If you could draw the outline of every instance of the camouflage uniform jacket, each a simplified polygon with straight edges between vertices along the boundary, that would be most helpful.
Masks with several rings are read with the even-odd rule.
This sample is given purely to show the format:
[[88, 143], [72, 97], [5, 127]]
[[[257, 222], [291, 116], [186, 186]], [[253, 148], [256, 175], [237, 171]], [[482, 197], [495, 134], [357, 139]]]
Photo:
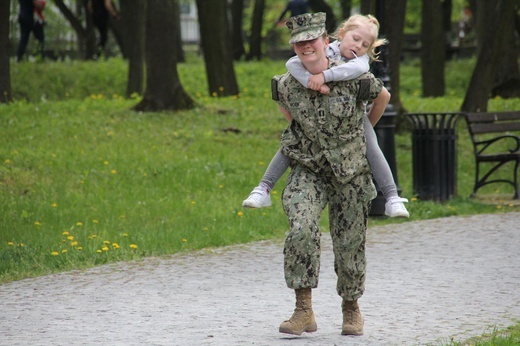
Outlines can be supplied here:
[[[293, 120], [283, 133], [281, 141], [281, 149], [283, 154], [316, 173], [323, 173], [329, 166], [340, 182], [347, 183], [357, 176], [371, 172], [366, 156], [366, 151], [362, 117], [364, 113], [365, 102], [372, 100], [381, 92], [383, 84], [370, 73], [363, 74], [357, 80], [328, 83], [330, 94], [325, 95], [304, 87], [291, 74], [287, 73], [273, 78], [273, 97], [280, 105], [291, 113]], [[337, 62], [330, 62], [329, 67], [333, 66]], [[359, 82], [364, 79], [364, 83]]]

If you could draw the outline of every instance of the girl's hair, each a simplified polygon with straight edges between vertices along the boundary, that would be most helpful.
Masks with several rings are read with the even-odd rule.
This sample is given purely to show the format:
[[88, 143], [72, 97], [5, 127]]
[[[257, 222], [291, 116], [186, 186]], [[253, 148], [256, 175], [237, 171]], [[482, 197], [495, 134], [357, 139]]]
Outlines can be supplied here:
[[345, 21], [341, 25], [332, 36], [334, 38], [340, 40], [344, 36], [346, 32], [356, 29], [360, 27], [367, 27], [369, 31], [372, 36], [372, 41], [367, 51], [367, 55], [369, 56], [371, 61], [377, 60], [379, 53], [374, 50], [380, 46], [388, 43], [389, 42], [385, 39], [378, 38], [380, 25], [378, 21], [375, 17], [371, 15], [367, 15], [355, 14], [350, 17]]

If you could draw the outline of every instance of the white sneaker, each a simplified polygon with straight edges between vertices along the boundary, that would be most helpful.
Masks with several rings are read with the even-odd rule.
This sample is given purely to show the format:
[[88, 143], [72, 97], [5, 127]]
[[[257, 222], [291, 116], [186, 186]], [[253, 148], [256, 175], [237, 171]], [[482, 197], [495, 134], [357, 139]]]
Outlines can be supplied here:
[[389, 198], [385, 205], [385, 215], [389, 216], [390, 217], [396, 217], [409, 218], [409, 213], [403, 203], [409, 201], [405, 198], [396, 197], [392, 197], [390, 198]]
[[248, 208], [258, 208], [267, 207], [271, 206], [271, 202], [270, 195], [269, 191], [262, 187], [258, 186], [254, 188], [254, 189], [246, 200], [243, 201], [242, 206]]

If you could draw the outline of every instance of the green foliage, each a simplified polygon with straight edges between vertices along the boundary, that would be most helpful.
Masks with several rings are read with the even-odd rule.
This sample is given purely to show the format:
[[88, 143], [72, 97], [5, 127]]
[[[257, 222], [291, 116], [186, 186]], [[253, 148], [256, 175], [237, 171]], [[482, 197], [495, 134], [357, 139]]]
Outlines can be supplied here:
[[446, 345], [455, 346], [514, 346], [520, 344], [520, 322], [517, 322], [516, 324], [505, 329], [501, 330], [495, 328], [492, 332], [483, 334], [482, 336], [475, 337], [465, 341], [461, 342], [452, 341]]
[[[239, 97], [216, 98], [208, 96], [204, 66], [200, 57], [191, 57], [178, 67], [182, 85], [198, 104], [194, 110], [180, 112], [138, 113], [130, 109], [140, 100], [123, 98], [126, 76], [126, 63], [118, 59], [94, 62], [13, 64], [13, 93], [17, 102], [0, 105], [0, 249], [0, 282], [60, 271], [149, 256], [163, 255], [187, 250], [282, 237], [288, 227], [279, 197], [284, 184], [284, 177], [273, 192], [273, 207], [259, 210], [242, 210], [241, 202], [258, 182], [279, 144], [279, 136], [286, 124], [270, 97], [270, 78], [285, 71], [284, 63], [280, 61], [240, 62], [235, 65], [241, 92]], [[406, 132], [396, 135], [396, 145], [399, 181], [403, 196], [410, 199], [411, 220], [480, 213], [506, 212], [519, 209], [507, 201], [512, 194], [509, 186], [496, 184], [481, 193], [506, 197], [491, 204], [470, 197], [474, 168], [470, 144], [465, 129], [461, 127], [459, 136], [458, 197], [443, 204], [417, 200], [413, 197], [410, 135]], [[435, 99], [423, 99], [409, 91], [402, 93], [405, 104], [411, 111], [432, 110], [456, 111], [461, 103], [465, 82], [453, 86], [453, 96]], [[519, 100], [490, 100], [491, 109], [519, 109]], [[468, 81], [470, 69], [456, 63], [453, 68], [460, 78]], [[403, 81], [418, 74], [418, 66], [403, 66]], [[402, 220], [373, 217], [370, 225], [407, 222]], [[413, 83], [409, 83], [406, 90], [413, 90]], [[325, 216], [321, 226], [328, 227]]]

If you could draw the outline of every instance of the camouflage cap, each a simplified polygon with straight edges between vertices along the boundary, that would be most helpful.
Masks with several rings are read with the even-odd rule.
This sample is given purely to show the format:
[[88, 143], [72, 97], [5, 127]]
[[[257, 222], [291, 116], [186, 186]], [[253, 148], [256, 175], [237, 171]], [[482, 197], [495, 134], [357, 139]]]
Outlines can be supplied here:
[[292, 44], [304, 41], [312, 40], [317, 38], [324, 34], [326, 30], [325, 25], [326, 18], [326, 14], [322, 12], [317, 13], [308, 13], [292, 17], [286, 22], [286, 26], [291, 30], [291, 38], [288, 43]]

